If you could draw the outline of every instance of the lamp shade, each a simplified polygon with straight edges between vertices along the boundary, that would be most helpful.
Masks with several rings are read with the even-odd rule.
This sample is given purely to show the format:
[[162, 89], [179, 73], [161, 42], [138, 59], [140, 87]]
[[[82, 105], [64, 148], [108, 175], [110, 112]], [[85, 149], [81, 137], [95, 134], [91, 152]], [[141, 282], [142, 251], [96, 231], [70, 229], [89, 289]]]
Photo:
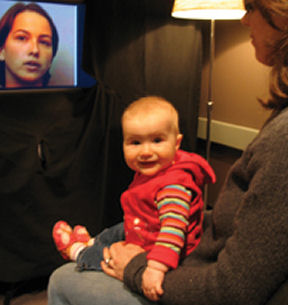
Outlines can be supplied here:
[[174, 5], [172, 11], [172, 16], [177, 18], [192, 19], [228, 19], [241, 19], [245, 13], [245, 9], [244, 7], [243, 0], [175, 0]]

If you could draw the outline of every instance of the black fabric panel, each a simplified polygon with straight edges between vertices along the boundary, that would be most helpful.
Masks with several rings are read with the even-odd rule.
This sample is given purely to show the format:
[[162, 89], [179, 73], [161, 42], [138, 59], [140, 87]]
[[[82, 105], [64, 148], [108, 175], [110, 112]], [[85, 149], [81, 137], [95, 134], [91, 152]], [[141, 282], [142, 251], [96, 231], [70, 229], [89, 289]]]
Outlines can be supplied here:
[[[155, 94], [163, 96], [174, 103], [180, 114], [181, 129], [184, 134], [183, 148], [189, 150], [195, 150], [196, 145], [197, 123], [200, 95], [202, 52], [202, 37], [200, 23], [171, 18], [172, 0], [145, 0], [141, 1], [129, 0], [112, 0], [108, 1], [88, 1], [86, 35], [84, 51], [84, 66], [89, 73], [96, 76], [96, 78], [115, 90], [121, 99], [121, 103], [126, 105], [134, 99], [144, 95]], [[86, 60], [85, 59], [93, 57], [93, 63]]]
[[170, 19], [163, 25], [157, 26], [157, 19], [151, 20], [147, 27], [145, 38], [145, 78], [146, 92], [163, 96], [174, 103], [179, 112], [180, 122], [180, 128], [184, 136], [182, 144], [182, 148], [191, 151], [195, 151], [197, 135], [198, 116], [200, 95], [201, 75], [201, 56], [202, 52], [201, 37], [201, 31], [194, 23], [181, 20]]
[[[63, 262], [52, 241], [51, 232], [54, 222], [63, 218], [73, 225], [78, 224], [86, 225], [91, 233], [95, 234], [105, 227], [117, 222], [122, 218], [119, 200], [120, 193], [130, 180], [129, 173], [125, 179], [126, 168], [121, 153], [121, 137], [118, 130], [120, 110], [113, 94], [107, 92], [102, 88], [94, 88], [90, 90], [81, 90], [63, 94], [37, 94], [1, 96], [0, 111], [0, 196], [1, 200], [0, 225], [0, 258], [0, 281], [13, 282], [49, 274], [54, 269]], [[121, 180], [109, 174], [117, 169], [122, 175]], [[42, 147], [43, 157], [39, 158], [39, 143]]]

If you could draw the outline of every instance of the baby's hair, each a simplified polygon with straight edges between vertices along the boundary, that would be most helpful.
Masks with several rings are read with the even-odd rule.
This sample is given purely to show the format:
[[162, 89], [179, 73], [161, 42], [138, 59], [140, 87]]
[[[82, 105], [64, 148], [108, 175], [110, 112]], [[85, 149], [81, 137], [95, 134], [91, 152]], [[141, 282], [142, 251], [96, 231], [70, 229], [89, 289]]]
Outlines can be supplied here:
[[123, 119], [128, 116], [137, 115], [141, 113], [143, 115], [156, 112], [157, 111], [165, 110], [171, 112], [172, 122], [171, 122], [174, 126], [176, 134], [177, 133], [179, 133], [179, 116], [178, 112], [172, 103], [165, 99], [165, 98], [158, 96], [147, 96], [138, 99], [129, 104], [122, 114], [122, 118], [121, 121], [123, 125]]

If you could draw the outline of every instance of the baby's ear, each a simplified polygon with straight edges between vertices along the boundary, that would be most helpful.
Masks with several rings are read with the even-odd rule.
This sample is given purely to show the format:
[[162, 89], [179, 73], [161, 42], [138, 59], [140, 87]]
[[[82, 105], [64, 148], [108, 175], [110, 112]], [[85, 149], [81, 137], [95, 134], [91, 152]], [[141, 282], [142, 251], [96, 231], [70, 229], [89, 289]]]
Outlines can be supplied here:
[[183, 137], [183, 134], [177, 134], [176, 141], [176, 149], [178, 150], [180, 148]]
[[4, 61], [5, 59], [5, 51], [2, 47], [2, 49], [0, 49], [0, 61]]

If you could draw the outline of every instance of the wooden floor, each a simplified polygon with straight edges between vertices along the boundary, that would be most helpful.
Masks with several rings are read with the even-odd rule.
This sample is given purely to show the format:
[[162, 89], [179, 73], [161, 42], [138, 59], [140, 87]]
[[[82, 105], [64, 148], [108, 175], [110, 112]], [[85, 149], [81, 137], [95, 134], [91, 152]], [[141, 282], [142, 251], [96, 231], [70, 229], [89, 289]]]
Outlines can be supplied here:
[[13, 283], [0, 282], [0, 305], [4, 305], [5, 295], [14, 296], [10, 300], [10, 305], [47, 305], [48, 301], [47, 300], [47, 293], [46, 291], [49, 277], [47, 275], [46, 277], [42, 277], [21, 282]]
[[[43, 291], [24, 294], [20, 296], [14, 298], [10, 301], [10, 305], [47, 305], [47, 294], [45, 290]], [[4, 300], [4, 296], [0, 296], [0, 305], [3, 305]]]

